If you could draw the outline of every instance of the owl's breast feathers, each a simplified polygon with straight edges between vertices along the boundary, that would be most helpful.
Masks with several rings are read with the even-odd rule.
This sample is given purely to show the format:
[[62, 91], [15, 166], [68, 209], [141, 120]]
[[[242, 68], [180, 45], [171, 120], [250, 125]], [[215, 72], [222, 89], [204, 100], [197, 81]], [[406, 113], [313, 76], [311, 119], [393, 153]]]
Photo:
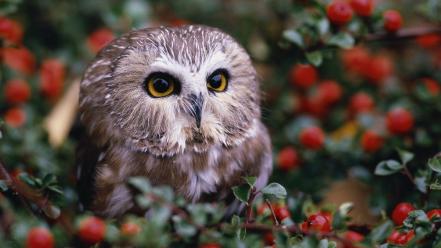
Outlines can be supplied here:
[[[90, 188], [84, 191], [89, 186], [93, 186], [94, 190], [93, 197], [79, 197], [93, 210], [98, 214], [111, 217], [118, 216], [134, 208], [134, 204], [131, 190], [126, 183], [129, 178], [135, 176], [146, 176], [153, 185], [170, 185], [179, 194], [192, 201], [199, 201], [211, 198], [224, 198], [231, 193], [230, 187], [241, 184], [244, 176], [258, 176], [257, 187], [262, 187], [266, 184], [272, 169], [272, 156], [270, 140], [266, 129], [260, 121], [254, 121], [254, 127], [250, 129], [248, 137], [242, 142], [233, 147], [225, 147], [220, 144], [213, 144], [207, 151], [197, 152], [193, 150], [187, 150], [180, 154], [170, 157], [158, 157], [147, 153], [134, 151], [118, 145], [111, 145], [106, 148], [90, 150], [87, 146], [80, 147], [80, 153], [89, 152], [88, 156], [95, 158], [95, 163], [90, 159], [82, 161], [82, 170], [79, 174], [79, 185], [83, 187], [81, 194], [91, 195]], [[92, 154], [97, 151], [100, 154]], [[94, 172], [89, 168], [95, 168]], [[88, 202], [89, 198], [94, 200]]]

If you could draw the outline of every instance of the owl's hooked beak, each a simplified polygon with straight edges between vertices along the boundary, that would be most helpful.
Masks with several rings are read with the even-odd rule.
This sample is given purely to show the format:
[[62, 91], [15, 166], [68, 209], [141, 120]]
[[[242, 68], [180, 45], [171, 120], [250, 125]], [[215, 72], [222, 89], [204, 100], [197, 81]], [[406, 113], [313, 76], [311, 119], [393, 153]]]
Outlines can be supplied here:
[[197, 127], [200, 128], [201, 124], [201, 117], [204, 100], [204, 99], [201, 93], [200, 92], [199, 96], [195, 94], [191, 94], [190, 93], [189, 98], [191, 105], [191, 110], [190, 114], [195, 118]]

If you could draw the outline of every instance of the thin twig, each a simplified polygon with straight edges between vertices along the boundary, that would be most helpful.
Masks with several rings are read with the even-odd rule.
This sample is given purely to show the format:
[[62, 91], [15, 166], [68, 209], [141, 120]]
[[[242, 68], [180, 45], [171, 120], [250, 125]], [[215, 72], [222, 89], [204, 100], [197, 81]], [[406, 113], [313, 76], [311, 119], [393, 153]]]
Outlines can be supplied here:
[[268, 199], [265, 199], [265, 201], [271, 212], [272, 217], [274, 222], [276, 226], [279, 226], [280, 224], [278, 221], [273, 208], [272, 205]]

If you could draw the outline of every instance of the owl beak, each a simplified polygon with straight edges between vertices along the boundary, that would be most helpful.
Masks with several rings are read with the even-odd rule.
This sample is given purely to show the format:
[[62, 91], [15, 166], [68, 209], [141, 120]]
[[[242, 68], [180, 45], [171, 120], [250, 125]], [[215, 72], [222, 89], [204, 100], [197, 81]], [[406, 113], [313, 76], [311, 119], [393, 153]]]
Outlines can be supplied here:
[[190, 114], [195, 118], [197, 127], [200, 128], [201, 124], [201, 117], [204, 100], [202, 94], [200, 93], [199, 95], [193, 94], [192, 93], [189, 97], [191, 104], [191, 112]]

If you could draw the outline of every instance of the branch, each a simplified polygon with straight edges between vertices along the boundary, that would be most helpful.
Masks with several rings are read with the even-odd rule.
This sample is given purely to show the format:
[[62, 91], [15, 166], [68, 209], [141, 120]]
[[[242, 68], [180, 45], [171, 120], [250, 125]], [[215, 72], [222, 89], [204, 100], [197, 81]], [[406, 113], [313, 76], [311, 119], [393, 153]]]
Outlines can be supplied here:
[[36, 215], [40, 215], [32, 209], [32, 204], [36, 205], [45, 215], [48, 219], [56, 219], [59, 217], [59, 213], [54, 205], [50, 202], [48, 198], [44, 196], [39, 192], [20, 181], [10, 176], [3, 163], [0, 160], [0, 180], [4, 180], [9, 189], [11, 190], [30, 211]]
[[362, 38], [361, 37], [361, 41], [369, 42], [382, 41], [392, 41], [403, 40], [414, 39], [421, 36], [425, 35], [434, 34], [441, 34], [441, 27], [436, 26], [438, 27], [417, 27], [405, 28], [400, 30], [395, 33], [385, 33], [387, 32], [375, 33], [369, 34]]

